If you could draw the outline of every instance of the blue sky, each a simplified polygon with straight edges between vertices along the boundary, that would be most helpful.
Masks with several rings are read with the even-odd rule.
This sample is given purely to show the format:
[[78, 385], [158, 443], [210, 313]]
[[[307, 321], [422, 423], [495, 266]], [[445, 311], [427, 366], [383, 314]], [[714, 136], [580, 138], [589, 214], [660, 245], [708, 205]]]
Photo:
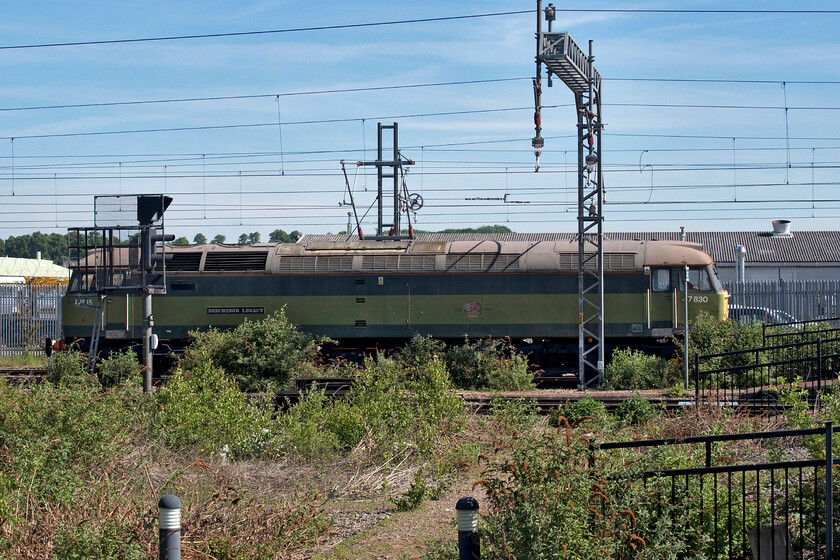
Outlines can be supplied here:
[[[427, 230], [501, 223], [518, 232], [576, 231], [576, 150], [573, 94], [560, 82], [543, 90], [543, 134], [547, 141], [538, 174], [531, 149], [536, 1], [429, 2], [155, 1], [35, 1], [6, 5], [0, 27], [0, 47], [332, 26], [529, 10], [524, 14], [383, 26], [135, 43], [0, 49], [0, 238], [33, 231], [64, 232], [68, 227], [93, 225], [93, 195], [167, 193], [175, 199], [166, 216], [166, 230], [179, 236], [224, 234], [232, 242], [242, 233], [300, 230], [305, 233], [337, 232], [347, 226], [345, 186], [339, 162], [375, 159], [377, 122], [399, 122], [401, 152], [416, 162], [407, 177], [408, 188], [426, 200], [413, 227]], [[769, 230], [772, 219], [791, 219], [795, 230], [836, 229], [840, 215], [840, 63], [839, 14], [710, 13], [558, 12], [554, 31], [569, 31], [581, 47], [594, 40], [595, 65], [603, 76], [605, 231], [724, 230]], [[558, 8], [725, 10], [834, 10], [834, 2], [742, 2], [590, 2]], [[374, 170], [347, 168], [361, 214], [373, 203]], [[207, 98], [241, 98], [47, 109], [35, 107]], [[409, 85], [424, 86], [351, 92], [345, 90]], [[505, 197], [521, 204], [466, 199]]]

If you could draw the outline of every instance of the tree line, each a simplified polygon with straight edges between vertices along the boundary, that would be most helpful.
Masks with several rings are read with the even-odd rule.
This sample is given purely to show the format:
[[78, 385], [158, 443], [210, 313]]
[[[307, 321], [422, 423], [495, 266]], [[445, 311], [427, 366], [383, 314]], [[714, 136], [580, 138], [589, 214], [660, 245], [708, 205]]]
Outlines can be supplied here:
[[[33, 233], [16, 236], [10, 236], [4, 240], [0, 237], [0, 256], [24, 258], [35, 258], [40, 251], [42, 259], [51, 261], [62, 266], [70, 260], [70, 247], [83, 246], [93, 247], [102, 246], [104, 242], [102, 234], [98, 231], [87, 232], [87, 244], [83, 234], [79, 240], [75, 231], [65, 234], [54, 233], [48, 234], [37, 231]], [[269, 242], [276, 243], [295, 243], [303, 234], [296, 230], [288, 233], [281, 229], [276, 229], [269, 234]], [[193, 243], [200, 244], [226, 244], [226, 236], [219, 234], [215, 235], [209, 242], [205, 234], [199, 233], [193, 237]], [[242, 233], [238, 239], [237, 244], [246, 244], [259, 243], [261, 239], [260, 232]], [[190, 245], [189, 240], [185, 237], [179, 237], [173, 243], [177, 245]], [[127, 246], [130, 242], [130, 238], [114, 241], [118, 244]]]
[[[290, 234], [281, 229], [276, 229], [269, 234], [268, 242], [273, 243], [296, 243], [303, 235], [300, 231], [294, 230]], [[208, 239], [203, 233], [199, 233], [194, 236], [193, 241], [194, 244], [225, 244], [227, 239], [225, 235], [217, 234], [208, 243]], [[253, 244], [261, 242], [261, 232], [252, 232], [250, 233], [244, 233], [240, 235], [236, 244], [242, 245], [249, 244]], [[173, 245], [190, 245], [188, 238], [182, 236], [175, 239]]]
[[[4, 240], [0, 237], [0, 256], [27, 258], [35, 258], [39, 251], [42, 259], [49, 260], [61, 265], [66, 264], [70, 257], [69, 247], [84, 245], [90, 247], [103, 245], [103, 238], [99, 231], [88, 232], [87, 243], [79, 243], [76, 231], [65, 234], [54, 233], [48, 234], [37, 232], [16, 236], [10, 236]], [[494, 225], [475, 228], [445, 229], [438, 233], [513, 233], [507, 226]], [[288, 233], [281, 229], [276, 229], [269, 234], [268, 243], [296, 243], [303, 235], [298, 229]], [[210, 240], [201, 232], [193, 237], [192, 244], [224, 244], [228, 241], [225, 235], [217, 234]], [[261, 242], [261, 234], [258, 232], [242, 233], [234, 244], [245, 245]], [[189, 238], [181, 236], [172, 243], [176, 245], [190, 245]], [[130, 239], [114, 241], [122, 245], [129, 245]]]

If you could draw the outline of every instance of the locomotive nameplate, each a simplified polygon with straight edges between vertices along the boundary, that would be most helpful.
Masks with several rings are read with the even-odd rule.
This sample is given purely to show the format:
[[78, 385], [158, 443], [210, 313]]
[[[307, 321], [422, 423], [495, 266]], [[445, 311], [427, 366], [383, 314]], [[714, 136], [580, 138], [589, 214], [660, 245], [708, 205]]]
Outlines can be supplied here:
[[207, 307], [207, 315], [240, 315], [245, 314], [249, 315], [254, 314], [265, 314], [265, 307]]

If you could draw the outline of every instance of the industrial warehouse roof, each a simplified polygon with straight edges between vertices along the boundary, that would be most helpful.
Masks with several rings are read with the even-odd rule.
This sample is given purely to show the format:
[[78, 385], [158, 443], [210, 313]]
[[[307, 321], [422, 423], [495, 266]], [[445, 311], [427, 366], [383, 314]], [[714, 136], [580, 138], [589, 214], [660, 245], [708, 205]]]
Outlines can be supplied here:
[[[794, 231], [787, 235], [773, 235], [771, 231], [734, 232], [685, 232], [685, 240], [701, 244], [717, 263], [735, 263], [735, 248], [740, 245], [745, 247], [748, 260], [753, 263], [840, 263], [840, 231]], [[567, 240], [572, 243], [576, 238], [575, 233], [519, 233], [497, 234], [455, 233], [417, 233], [416, 241], [496, 240], [501, 241], [546, 241]], [[604, 234], [606, 238], [617, 241], [626, 240], [680, 240], [680, 232], [613, 232]], [[316, 241], [348, 241], [348, 235], [306, 235], [299, 242], [305, 244]]]
[[49, 260], [8, 257], [0, 257], [0, 282], [22, 282], [28, 278], [61, 278], [65, 279], [69, 278], [70, 273], [69, 269], [55, 264]]

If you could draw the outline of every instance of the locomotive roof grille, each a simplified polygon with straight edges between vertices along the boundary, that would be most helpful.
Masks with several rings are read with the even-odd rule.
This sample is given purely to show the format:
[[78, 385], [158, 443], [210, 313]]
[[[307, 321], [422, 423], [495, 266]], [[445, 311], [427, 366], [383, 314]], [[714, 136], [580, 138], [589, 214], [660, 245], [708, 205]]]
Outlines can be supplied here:
[[204, 267], [204, 271], [264, 271], [266, 267], [266, 263], [268, 255], [268, 251], [214, 251], [212, 252], [207, 252]]
[[499, 272], [520, 270], [520, 263], [519, 259], [520, 255], [512, 254], [480, 253], [472, 253], [470, 254], [451, 254], [447, 255], [445, 269], [450, 272], [477, 271]]
[[[636, 270], [634, 253], [604, 253], [605, 270], [615, 271], [628, 270]], [[575, 253], [558, 253], [559, 261], [559, 270], [564, 271], [578, 271], [578, 255]], [[595, 257], [587, 262], [586, 269], [595, 269], [597, 262], [597, 257]]]
[[363, 258], [362, 265], [362, 271], [385, 271], [396, 270], [398, 266], [398, 255], [367, 255]]
[[414, 272], [435, 271], [435, 255], [402, 255], [400, 257], [398, 267], [400, 271], [412, 271]]
[[[315, 272], [351, 272], [353, 265], [353, 256], [325, 256], [321, 255], [316, 257], [315, 268]], [[304, 257], [294, 257], [297, 258], [306, 258]], [[281, 261], [285, 260], [285, 256]]]
[[168, 254], [172, 255], [172, 259], [166, 263], [166, 269], [170, 271], [199, 271], [202, 256], [202, 252], [178, 252], [168, 251]]

